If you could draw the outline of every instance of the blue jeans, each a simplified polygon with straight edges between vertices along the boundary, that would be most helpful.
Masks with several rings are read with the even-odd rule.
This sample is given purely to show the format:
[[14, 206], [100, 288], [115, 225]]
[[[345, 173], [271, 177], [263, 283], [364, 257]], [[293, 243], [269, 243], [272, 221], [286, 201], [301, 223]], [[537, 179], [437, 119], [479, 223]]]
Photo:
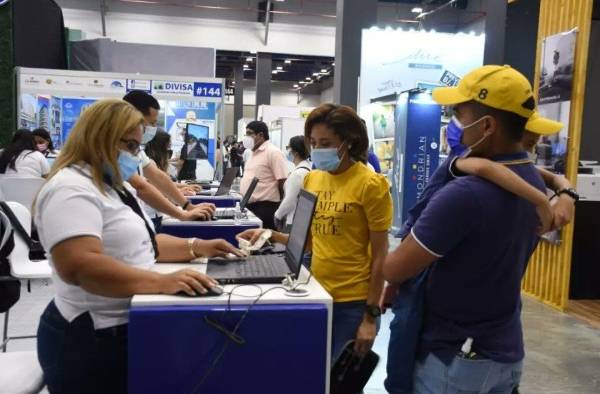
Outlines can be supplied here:
[[388, 352], [386, 370], [387, 376], [383, 384], [389, 394], [412, 394], [414, 369], [417, 355], [417, 350], [423, 319], [424, 310], [425, 286], [429, 270], [425, 270], [417, 276], [400, 285], [392, 306], [394, 317], [390, 325], [390, 339], [388, 345]]
[[431, 352], [422, 363], [417, 363], [414, 382], [414, 394], [510, 394], [520, 381], [522, 370], [522, 362], [510, 363], [501, 363], [486, 359], [466, 359], [456, 356], [448, 366], [443, 363]]
[[70, 323], [63, 317], [52, 300], [41, 316], [37, 334], [37, 344], [38, 358], [43, 371], [46, 385], [50, 394], [77, 394], [81, 393], [102, 394], [108, 393], [118, 394], [127, 392], [127, 325], [123, 325], [95, 331], [89, 313], [82, 314]]
[[[350, 302], [341, 302], [333, 303], [332, 338], [331, 361], [333, 365], [342, 352], [347, 342], [355, 339], [359, 327], [364, 317], [366, 301], [352, 301]], [[380, 319], [378, 317], [377, 322], [377, 331], [379, 328]]]

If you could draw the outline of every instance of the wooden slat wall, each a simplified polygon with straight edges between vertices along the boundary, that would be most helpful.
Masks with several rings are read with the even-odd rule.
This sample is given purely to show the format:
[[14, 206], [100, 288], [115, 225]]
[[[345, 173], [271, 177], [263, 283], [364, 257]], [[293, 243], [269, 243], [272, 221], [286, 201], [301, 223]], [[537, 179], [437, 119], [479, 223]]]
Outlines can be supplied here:
[[[536, 68], [535, 89], [538, 90], [542, 38], [551, 35], [570, 30], [576, 27], [579, 29], [576, 46], [575, 65], [571, 111], [570, 118], [568, 148], [568, 159], [566, 175], [574, 186], [576, 183], [581, 137], [589, 41], [593, 0], [541, 0], [540, 7]], [[531, 260], [522, 284], [523, 291], [560, 310], [564, 310], [568, 304], [571, 259], [573, 239], [573, 222], [562, 230], [562, 244], [555, 246], [543, 241], [539, 245]]]

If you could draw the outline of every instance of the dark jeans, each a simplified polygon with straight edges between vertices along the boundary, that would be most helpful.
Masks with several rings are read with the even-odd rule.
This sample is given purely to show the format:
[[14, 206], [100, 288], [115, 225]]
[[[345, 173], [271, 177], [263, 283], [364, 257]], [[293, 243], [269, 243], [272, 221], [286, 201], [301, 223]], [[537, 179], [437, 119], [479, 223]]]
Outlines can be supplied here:
[[[358, 329], [362, 322], [364, 316], [366, 301], [352, 301], [348, 302], [333, 302], [332, 325], [332, 339], [331, 360], [333, 365], [342, 352], [346, 343], [356, 338]], [[376, 324], [378, 332], [381, 320], [377, 318]]]
[[247, 209], [254, 213], [258, 218], [262, 220], [263, 224], [263, 228], [275, 230], [274, 218], [274, 214], [277, 210], [280, 204], [279, 202], [265, 201], [259, 201], [253, 203], [247, 204]]
[[44, 373], [45, 382], [51, 394], [101, 394], [109, 393], [114, 394], [127, 393], [127, 324], [95, 331], [89, 313], [82, 314], [69, 323], [61, 314], [52, 300], [41, 316], [37, 334], [37, 344], [38, 358]]

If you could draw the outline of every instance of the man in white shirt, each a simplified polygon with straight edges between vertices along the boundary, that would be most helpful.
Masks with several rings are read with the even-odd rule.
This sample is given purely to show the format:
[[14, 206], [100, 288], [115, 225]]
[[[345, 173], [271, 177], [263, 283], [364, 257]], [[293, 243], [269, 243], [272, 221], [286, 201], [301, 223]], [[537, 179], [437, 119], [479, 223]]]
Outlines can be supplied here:
[[[213, 204], [205, 204], [193, 205], [184, 196], [165, 172], [161, 171], [142, 149], [139, 154], [143, 176], [136, 174], [130, 178], [129, 183], [136, 189], [138, 197], [153, 208], [170, 216], [178, 219], [187, 221], [201, 219], [208, 220], [216, 210]], [[148, 93], [141, 91], [130, 91], [123, 99], [131, 104], [142, 113], [144, 120], [144, 136], [141, 143], [145, 144], [152, 140], [156, 132], [160, 106], [157, 100]], [[176, 205], [184, 209], [179, 209]]]

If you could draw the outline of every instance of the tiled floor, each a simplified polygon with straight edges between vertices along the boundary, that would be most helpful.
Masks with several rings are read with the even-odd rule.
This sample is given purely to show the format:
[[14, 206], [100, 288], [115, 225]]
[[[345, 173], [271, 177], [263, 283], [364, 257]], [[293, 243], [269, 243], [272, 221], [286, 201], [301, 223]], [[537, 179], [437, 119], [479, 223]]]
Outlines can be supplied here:
[[[539, 394], [600, 394], [600, 331], [595, 328], [568, 315], [558, 312], [525, 296], [522, 317], [524, 326], [527, 354], [521, 392]], [[52, 287], [37, 283], [33, 285], [32, 293], [27, 293], [24, 287], [21, 301], [11, 310], [10, 327], [9, 332], [14, 335], [22, 335], [35, 333], [39, 316], [52, 296]], [[384, 394], [383, 383], [385, 375], [386, 347], [389, 336], [388, 326], [392, 316], [389, 312], [383, 316], [382, 328], [373, 349], [381, 356], [381, 361], [365, 390], [365, 394]], [[9, 343], [7, 351], [28, 350], [35, 349], [35, 340], [19, 340]]]

